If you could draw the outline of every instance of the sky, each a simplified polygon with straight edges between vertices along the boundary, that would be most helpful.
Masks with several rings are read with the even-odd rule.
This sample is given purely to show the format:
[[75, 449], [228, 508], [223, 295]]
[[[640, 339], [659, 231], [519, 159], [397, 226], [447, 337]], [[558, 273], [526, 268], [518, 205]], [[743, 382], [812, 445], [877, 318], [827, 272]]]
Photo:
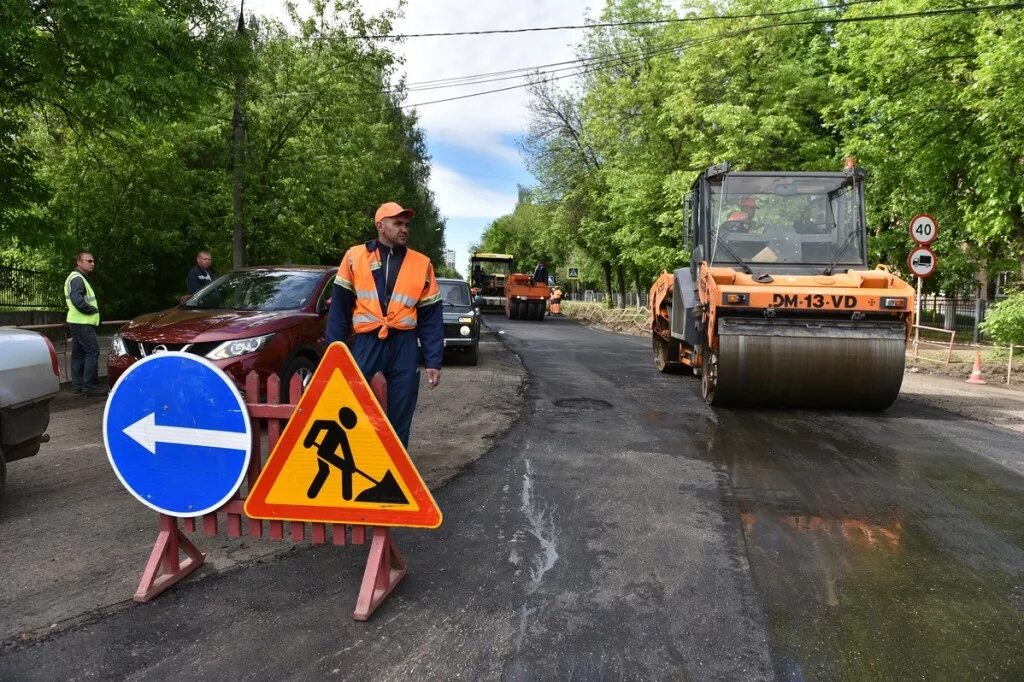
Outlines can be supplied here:
[[[469, 244], [478, 242], [485, 228], [493, 219], [512, 212], [516, 201], [518, 184], [530, 186], [536, 182], [525, 168], [516, 145], [527, 125], [527, 92], [525, 88], [422, 107], [418, 111], [432, 160], [431, 187], [442, 215], [446, 218], [446, 245], [456, 251], [456, 267], [462, 275], [467, 274]], [[575, 59], [574, 44], [582, 38], [581, 30], [481, 36], [409, 38], [394, 49], [405, 61], [403, 68], [408, 83], [507, 70]], [[579, 24], [604, 4], [601, 0], [409, 0], [404, 17], [395, 24], [394, 33], [423, 33]], [[409, 93], [406, 102], [410, 104], [513, 85], [521, 81], [502, 82]], [[246, 0], [246, 10], [286, 20], [283, 0]], [[393, 0], [362, 0], [364, 11], [371, 14], [398, 4]]]

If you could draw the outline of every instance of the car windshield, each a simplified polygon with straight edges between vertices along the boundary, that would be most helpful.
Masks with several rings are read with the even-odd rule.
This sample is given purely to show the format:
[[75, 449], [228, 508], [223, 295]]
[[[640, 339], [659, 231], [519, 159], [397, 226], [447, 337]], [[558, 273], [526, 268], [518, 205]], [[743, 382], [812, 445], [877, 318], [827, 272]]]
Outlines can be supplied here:
[[467, 306], [471, 305], [469, 286], [464, 282], [440, 282], [441, 299], [445, 304], [449, 304], [457, 306]]
[[287, 270], [247, 270], [231, 272], [219, 278], [198, 292], [185, 303], [185, 307], [196, 309], [223, 309], [253, 311], [267, 311], [292, 310], [304, 307], [316, 294], [317, 283], [321, 280], [323, 273], [315, 271]]
[[726, 175], [710, 185], [709, 263], [737, 263], [738, 258], [748, 264], [785, 264], [823, 266], [833, 263], [840, 265], [861, 265], [865, 263], [860, 190], [853, 177], [790, 177], [746, 175]]

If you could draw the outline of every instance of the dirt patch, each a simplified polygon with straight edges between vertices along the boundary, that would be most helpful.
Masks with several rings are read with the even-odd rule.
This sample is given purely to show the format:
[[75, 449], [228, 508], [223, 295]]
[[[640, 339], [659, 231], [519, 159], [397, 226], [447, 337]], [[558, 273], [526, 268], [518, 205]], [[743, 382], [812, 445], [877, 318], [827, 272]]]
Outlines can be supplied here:
[[521, 413], [525, 389], [526, 373], [519, 358], [505, 348], [493, 333], [485, 330], [481, 341], [478, 367], [466, 367], [455, 364], [442, 368], [442, 384], [432, 392], [423, 378], [410, 438], [410, 454], [428, 485], [433, 489], [441, 486], [469, 464], [483, 455], [508, 431]]
[[982, 347], [977, 349], [967, 348], [959, 348], [950, 353], [942, 349], [925, 348], [920, 350], [915, 359], [913, 351], [907, 351], [907, 368], [914, 373], [923, 373], [960, 379], [966, 379], [972, 372], [976, 353], [980, 354], [982, 375], [987, 383], [1005, 385], [1009, 375], [1010, 385], [1024, 389], [1024, 349], [1016, 348], [1012, 359], [1008, 350], [1001, 348]]

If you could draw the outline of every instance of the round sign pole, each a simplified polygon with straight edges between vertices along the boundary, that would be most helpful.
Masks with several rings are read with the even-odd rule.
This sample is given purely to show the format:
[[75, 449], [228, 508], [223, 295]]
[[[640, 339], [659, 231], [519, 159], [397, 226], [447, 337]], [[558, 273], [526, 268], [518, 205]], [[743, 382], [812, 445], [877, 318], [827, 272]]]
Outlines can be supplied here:
[[917, 278], [917, 289], [914, 326], [915, 330], [914, 344], [915, 354], [915, 359], [919, 342], [921, 313], [922, 309], [922, 296], [923, 278], [919, 276]]

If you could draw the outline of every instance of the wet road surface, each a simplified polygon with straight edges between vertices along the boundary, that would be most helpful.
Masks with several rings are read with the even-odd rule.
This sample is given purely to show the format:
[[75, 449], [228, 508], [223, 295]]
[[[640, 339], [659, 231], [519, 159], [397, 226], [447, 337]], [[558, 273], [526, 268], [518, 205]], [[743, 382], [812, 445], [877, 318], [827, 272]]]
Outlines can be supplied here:
[[1024, 679], [1024, 479], [998, 461], [1022, 463], [1019, 435], [902, 400], [885, 413], [708, 409], [695, 378], [655, 374], [647, 339], [600, 332], [560, 319], [540, 323], [489, 318], [489, 324], [524, 361], [531, 379], [523, 418], [496, 448], [435, 494], [446, 519], [437, 532], [397, 531], [397, 541], [410, 566], [410, 573], [368, 624], [349, 621], [365, 550], [329, 547], [296, 551], [287, 557], [175, 588], [154, 602], [102, 618], [42, 641], [0, 650], [0, 680], [92, 677], [298, 679], [329, 674], [348, 679], [481, 677], [511, 679]]

